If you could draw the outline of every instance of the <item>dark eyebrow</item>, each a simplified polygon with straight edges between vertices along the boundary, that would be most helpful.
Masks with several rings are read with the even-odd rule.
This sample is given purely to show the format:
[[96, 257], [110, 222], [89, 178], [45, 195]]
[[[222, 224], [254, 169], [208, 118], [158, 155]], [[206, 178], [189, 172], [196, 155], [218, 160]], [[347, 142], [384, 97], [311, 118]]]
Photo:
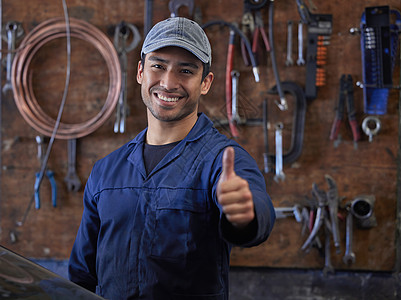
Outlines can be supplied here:
[[164, 63], [168, 62], [168, 61], [159, 57], [155, 56], [149, 56], [148, 59], [150, 61], [160, 62], [164, 62]]
[[[195, 69], [199, 69], [199, 66], [197, 64], [190, 62], [179, 62], [179, 64], [178, 65], [182, 67], [187, 67]], [[150, 61], [164, 63], [168, 63], [169, 61], [160, 57], [151, 55], [153, 56], [149, 56], [148, 60]]]

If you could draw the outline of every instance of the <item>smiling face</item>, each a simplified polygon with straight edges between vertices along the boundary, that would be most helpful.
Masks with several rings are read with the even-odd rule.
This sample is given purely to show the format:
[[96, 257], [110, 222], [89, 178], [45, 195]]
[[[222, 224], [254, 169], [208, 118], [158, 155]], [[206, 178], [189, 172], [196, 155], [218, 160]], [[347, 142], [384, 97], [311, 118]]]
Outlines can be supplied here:
[[138, 63], [137, 81], [141, 86], [141, 93], [143, 101], [148, 110], [148, 121], [151, 122], [153, 118], [159, 121], [166, 122], [180, 121], [189, 118], [197, 118], [198, 107], [200, 96], [207, 94], [213, 80], [213, 74], [210, 72], [202, 82], [202, 77], [203, 67], [202, 62], [191, 53], [183, 48], [175, 47], [165, 47], [146, 55], [144, 64]]

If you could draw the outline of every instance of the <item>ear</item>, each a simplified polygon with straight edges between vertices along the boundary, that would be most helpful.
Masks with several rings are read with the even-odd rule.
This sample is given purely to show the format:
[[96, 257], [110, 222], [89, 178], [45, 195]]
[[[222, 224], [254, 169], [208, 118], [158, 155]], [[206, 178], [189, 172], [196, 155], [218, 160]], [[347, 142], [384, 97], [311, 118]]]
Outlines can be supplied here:
[[208, 92], [210, 88], [214, 78], [214, 74], [211, 72], [209, 72], [209, 73], [204, 79], [201, 85], [201, 95], [206, 95]]
[[137, 70], [137, 74], [136, 78], [138, 83], [141, 84], [142, 84], [143, 76], [143, 69], [142, 62], [141, 59], [138, 63]]

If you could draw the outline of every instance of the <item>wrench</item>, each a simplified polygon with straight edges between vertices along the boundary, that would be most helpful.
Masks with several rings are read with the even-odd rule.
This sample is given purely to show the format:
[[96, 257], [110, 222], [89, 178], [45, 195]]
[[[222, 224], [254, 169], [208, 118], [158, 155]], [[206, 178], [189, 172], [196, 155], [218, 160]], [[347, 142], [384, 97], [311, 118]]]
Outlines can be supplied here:
[[[131, 51], [140, 43], [141, 37], [139, 31], [135, 25], [129, 23], [125, 23], [124, 21], [116, 26], [114, 34], [114, 45], [117, 51], [119, 56], [119, 60], [121, 68], [122, 81], [120, 93], [116, 111], [116, 119], [114, 125], [114, 132], [117, 133], [125, 133], [125, 121], [128, 114], [127, 95], [127, 53]], [[131, 43], [127, 46], [127, 41], [131, 31], [132, 39]]]
[[69, 139], [67, 143], [68, 143], [68, 167], [67, 174], [64, 180], [67, 184], [68, 191], [72, 191], [76, 192], [80, 189], [81, 185], [81, 182], [77, 174], [76, 169], [76, 147], [77, 139]]
[[169, 4], [169, 8], [171, 15], [171, 17], [177, 17], [178, 15], [178, 11], [181, 6], [187, 6], [188, 8], [189, 15], [191, 15], [192, 16], [194, 8], [194, 1], [192, 0], [170, 0]]
[[300, 66], [305, 64], [305, 61], [303, 57], [303, 24], [301, 20], [298, 24], [298, 56], [297, 65]]
[[269, 129], [268, 118], [268, 108], [267, 99], [264, 99], [263, 104], [263, 121], [264, 141], [264, 151], [263, 155], [264, 161], [264, 172], [266, 175], [269, 171], [269, 150], [268, 133]]
[[343, 261], [344, 263], [349, 265], [354, 263], [355, 261], [355, 254], [352, 249], [353, 231], [353, 215], [349, 208], [348, 213], [346, 219], [346, 248], [345, 253], [343, 257]]
[[340, 237], [338, 219], [338, 208], [340, 199], [338, 193], [338, 191], [336, 183], [332, 177], [326, 173], [325, 178], [329, 188], [327, 192], [327, 195], [331, 225], [334, 244], [337, 254], [341, 253], [340, 252]]
[[7, 23], [5, 28], [6, 32], [3, 32], [2, 35], [4, 40], [7, 41], [8, 47], [7, 55], [6, 72], [6, 82], [4, 85], [2, 91], [4, 95], [7, 91], [12, 90], [11, 78], [12, 66], [13, 61], [15, 53], [15, 45], [17, 40], [23, 36], [24, 31], [20, 23], [15, 21], [11, 21]]
[[278, 219], [283, 218], [290, 217], [294, 216], [296, 220], [298, 223], [302, 222], [303, 218], [300, 210], [300, 206], [299, 205], [295, 205], [292, 207], [277, 207], [275, 208], [276, 218]]
[[241, 119], [238, 112], [238, 96], [239, 78], [240, 74], [238, 71], [234, 70], [231, 72], [232, 82], [232, 121], [234, 121], [238, 123], [242, 120]]
[[290, 19], [287, 23], [287, 54], [286, 63], [285, 61], [286, 66], [291, 66], [293, 65], [292, 52], [292, 39], [293, 23]]
[[[330, 242], [330, 228], [327, 226], [325, 226], [325, 265], [323, 269], [323, 275], [326, 276], [330, 273], [331, 274], [335, 273], [334, 272], [334, 269], [331, 262]], [[325, 219], [327, 217], [326, 215]]]
[[283, 153], [282, 138], [282, 134], [283, 124], [284, 123], [280, 122], [275, 125], [275, 133], [276, 153], [276, 167], [274, 179], [277, 182], [286, 180], [285, 179], [285, 175], [283, 171]]

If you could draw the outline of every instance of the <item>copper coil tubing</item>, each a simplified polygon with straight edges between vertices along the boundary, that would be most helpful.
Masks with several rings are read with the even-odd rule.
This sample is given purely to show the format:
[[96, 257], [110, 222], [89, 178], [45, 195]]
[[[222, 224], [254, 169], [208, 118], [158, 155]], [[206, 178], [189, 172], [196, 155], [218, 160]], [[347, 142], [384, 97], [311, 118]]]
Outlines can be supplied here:
[[[14, 58], [12, 69], [12, 82], [14, 99], [18, 109], [22, 116], [29, 125], [42, 134], [47, 136], [51, 136], [56, 120], [46, 114], [40, 106], [33, 92], [32, 83], [32, 79], [29, 75], [29, 69], [33, 58], [40, 48], [47, 43], [55, 39], [66, 37], [66, 24], [64, 18], [52, 18], [40, 24], [36, 27], [24, 38], [19, 47], [20, 51], [17, 52]], [[101, 110], [93, 117], [83, 122], [74, 124], [68, 124], [61, 121], [55, 137], [59, 139], [66, 139], [79, 138], [87, 135], [93, 132], [101, 126], [111, 115], [118, 101], [121, 85], [121, 69], [117, 53], [113, 45], [104, 33], [94, 26], [84, 21], [72, 18], [70, 18], [70, 36], [77, 38], [90, 43], [96, 48], [104, 59], [108, 68], [109, 78], [109, 87], [106, 100]]]

